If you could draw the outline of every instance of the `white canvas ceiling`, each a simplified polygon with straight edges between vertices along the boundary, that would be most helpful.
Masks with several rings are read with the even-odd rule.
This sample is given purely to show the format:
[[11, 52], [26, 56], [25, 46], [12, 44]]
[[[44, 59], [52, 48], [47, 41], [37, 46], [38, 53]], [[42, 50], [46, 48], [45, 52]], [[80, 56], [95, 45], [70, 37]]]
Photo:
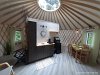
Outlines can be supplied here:
[[61, 0], [61, 6], [58, 10], [53, 12], [49, 12], [42, 10], [39, 6], [37, 2], [37, 0], [0, 0], [0, 23], [2, 24], [11, 25], [9, 26], [19, 27], [23, 28], [25, 24], [25, 21], [26, 17], [29, 17], [37, 19], [49, 21], [59, 23], [60, 25], [60, 29], [63, 30], [68, 29], [66, 30], [75, 29], [91, 27], [99, 27], [100, 25], [100, 0]]

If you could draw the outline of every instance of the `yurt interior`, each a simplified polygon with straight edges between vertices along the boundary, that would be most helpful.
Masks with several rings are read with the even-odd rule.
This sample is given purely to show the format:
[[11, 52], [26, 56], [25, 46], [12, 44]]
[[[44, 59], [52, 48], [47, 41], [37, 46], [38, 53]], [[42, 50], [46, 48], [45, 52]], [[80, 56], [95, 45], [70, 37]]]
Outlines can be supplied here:
[[0, 75], [100, 75], [100, 0], [0, 0]]

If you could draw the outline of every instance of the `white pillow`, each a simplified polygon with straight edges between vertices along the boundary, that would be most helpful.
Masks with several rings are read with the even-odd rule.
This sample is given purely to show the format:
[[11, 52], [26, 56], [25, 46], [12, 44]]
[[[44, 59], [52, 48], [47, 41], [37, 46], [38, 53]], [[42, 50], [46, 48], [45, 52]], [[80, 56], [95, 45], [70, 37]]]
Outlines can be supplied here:
[[10, 67], [9, 67], [5, 69], [0, 71], [0, 75], [11, 75], [12, 67], [11, 65]]

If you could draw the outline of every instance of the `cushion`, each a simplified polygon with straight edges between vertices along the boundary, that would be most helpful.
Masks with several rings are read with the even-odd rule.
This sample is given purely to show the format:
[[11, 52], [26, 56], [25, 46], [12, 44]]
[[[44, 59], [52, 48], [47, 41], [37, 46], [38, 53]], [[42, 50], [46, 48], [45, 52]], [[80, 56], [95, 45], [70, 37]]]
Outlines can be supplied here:
[[8, 67], [7, 68], [0, 71], [0, 75], [11, 75], [12, 70], [12, 66]]
[[0, 71], [10, 66], [7, 62], [3, 63], [0, 63]]

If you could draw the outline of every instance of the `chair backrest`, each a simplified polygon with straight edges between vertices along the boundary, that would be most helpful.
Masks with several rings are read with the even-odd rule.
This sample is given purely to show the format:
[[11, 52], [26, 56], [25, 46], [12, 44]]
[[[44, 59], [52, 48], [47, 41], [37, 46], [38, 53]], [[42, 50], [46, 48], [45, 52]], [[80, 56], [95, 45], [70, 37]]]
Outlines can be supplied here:
[[90, 53], [90, 51], [88, 50], [81, 50], [81, 55], [84, 56], [88, 56]]
[[83, 48], [85, 49], [89, 49], [89, 46], [85, 44], [83, 44]]
[[68, 50], [70, 50], [72, 45], [70, 44], [68, 44]]

